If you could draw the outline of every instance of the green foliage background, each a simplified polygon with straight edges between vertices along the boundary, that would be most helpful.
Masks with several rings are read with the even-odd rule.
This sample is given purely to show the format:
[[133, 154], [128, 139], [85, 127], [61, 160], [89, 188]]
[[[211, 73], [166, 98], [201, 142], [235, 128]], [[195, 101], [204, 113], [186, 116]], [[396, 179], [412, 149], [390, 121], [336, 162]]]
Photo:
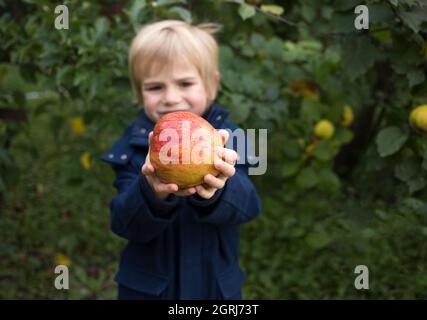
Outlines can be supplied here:
[[[54, 29], [56, 1], [47, 0], [4, 1], [0, 2], [0, 108], [14, 111], [15, 116], [0, 117], [0, 298], [113, 299], [117, 296], [113, 279], [124, 242], [110, 232], [108, 204], [115, 192], [111, 185], [114, 177], [110, 168], [98, 160], [138, 112], [132, 97], [127, 71], [127, 50], [135, 31], [144, 23], [167, 18], [176, 18], [194, 22], [218, 22], [224, 27], [217, 37], [221, 45], [222, 86], [218, 101], [229, 108], [232, 119], [244, 128], [268, 128], [268, 169], [265, 175], [252, 178], [263, 199], [263, 211], [259, 219], [241, 227], [241, 263], [247, 274], [244, 298], [281, 299], [422, 299], [427, 296], [427, 137], [409, 126], [408, 117], [413, 107], [427, 103], [427, 4], [421, 0], [358, 1], [354, 0], [292, 1], [237, 0], [233, 1], [148, 0], [112, 1], [63, 1], [70, 13], [70, 30]], [[58, 291], [53, 286], [58, 253], [70, 259], [70, 291]], [[313, 127], [320, 119], [329, 119], [336, 127], [332, 139], [319, 141], [313, 137]], [[354, 8], [360, 4], [369, 5], [370, 30], [356, 30]], [[370, 290], [355, 290], [356, 265], [369, 266]], [[344, 105], [351, 105], [355, 118], [349, 128], [340, 123]], [[70, 121], [76, 117], [83, 118], [85, 129], [81, 136], [72, 131]], [[92, 160], [86, 168], [80, 159], [85, 152]], [[262, 5], [277, 5], [285, 12], [272, 11]]]

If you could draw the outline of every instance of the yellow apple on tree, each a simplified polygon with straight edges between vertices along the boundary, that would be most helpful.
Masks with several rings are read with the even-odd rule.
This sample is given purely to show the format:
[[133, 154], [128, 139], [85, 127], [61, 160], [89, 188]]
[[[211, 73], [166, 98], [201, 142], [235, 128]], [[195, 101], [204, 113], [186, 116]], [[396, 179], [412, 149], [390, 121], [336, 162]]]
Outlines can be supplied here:
[[354, 114], [352, 109], [349, 105], [345, 105], [344, 108], [343, 112], [341, 116], [341, 125], [344, 127], [348, 127], [353, 122], [354, 118]]
[[328, 119], [325, 119], [321, 120], [315, 125], [313, 133], [318, 139], [330, 139], [333, 135], [335, 131], [335, 128], [331, 121], [327, 120]]
[[412, 110], [409, 117], [409, 121], [412, 127], [413, 127], [422, 131], [427, 132], [427, 104], [425, 104], [419, 106]]

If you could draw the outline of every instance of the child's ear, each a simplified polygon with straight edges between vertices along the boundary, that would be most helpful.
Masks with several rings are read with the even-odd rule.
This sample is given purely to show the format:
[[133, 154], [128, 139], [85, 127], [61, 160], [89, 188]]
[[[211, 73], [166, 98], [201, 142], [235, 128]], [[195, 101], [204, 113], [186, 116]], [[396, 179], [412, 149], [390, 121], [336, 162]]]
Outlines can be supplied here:
[[219, 88], [221, 77], [221, 75], [219, 71], [216, 71], [214, 75], [214, 85], [215, 87], [213, 91], [213, 97], [210, 97], [211, 102], [212, 101], [216, 98]]
[[215, 82], [216, 88], [218, 91], [220, 82], [221, 78], [221, 75], [219, 71], [217, 71], [214, 76], [215, 78]]

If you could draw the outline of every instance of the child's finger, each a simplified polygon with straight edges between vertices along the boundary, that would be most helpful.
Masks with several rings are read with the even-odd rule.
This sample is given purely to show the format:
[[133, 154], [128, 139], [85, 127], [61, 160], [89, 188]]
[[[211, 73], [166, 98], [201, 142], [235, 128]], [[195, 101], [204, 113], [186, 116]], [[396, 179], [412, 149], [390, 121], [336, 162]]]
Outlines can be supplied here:
[[220, 158], [221, 159], [234, 166], [236, 162], [238, 157], [237, 152], [231, 149], [225, 148], [217, 148], [216, 150], [217, 154]]
[[203, 185], [198, 185], [197, 187], [196, 185], [196, 190], [199, 196], [205, 199], [209, 199], [212, 197], [216, 190], [215, 188], [211, 188]]
[[234, 165], [228, 163], [222, 160], [219, 160], [219, 159], [215, 161], [214, 165], [217, 170], [221, 172], [220, 173], [227, 177], [230, 177], [234, 175], [236, 170], [234, 166]]
[[153, 183], [153, 187], [156, 192], [160, 192], [173, 193], [177, 191], [178, 191], [178, 186], [175, 184], [164, 184], [158, 180]]
[[178, 187], [176, 184], [167, 184], [166, 187], [168, 191], [172, 193], [178, 191], [179, 188]]
[[227, 179], [228, 178], [222, 175], [221, 175], [218, 177], [216, 177], [210, 174], [206, 174], [204, 178], [204, 182], [211, 187], [217, 189], [222, 189], [224, 186]]
[[225, 153], [223, 160], [230, 164], [234, 166], [236, 164], [238, 156], [236, 151], [235, 151], [231, 149], [225, 149], [224, 153]]
[[146, 175], [153, 175], [155, 170], [154, 171], [154, 167], [149, 163], [145, 163], [142, 167], [142, 169], [141, 169], [143, 174]]
[[186, 196], [191, 195], [195, 193], [196, 193], [196, 189], [193, 187], [191, 187], [186, 189], [175, 191], [177, 192], [174, 192], [175, 195], [182, 196]]
[[227, 130], [221, 129], [219, 131], [218, 129], [218, 134], [220, 135], [222, 139], [223, 145], [225, 145], [229, 138], [229, 134]]

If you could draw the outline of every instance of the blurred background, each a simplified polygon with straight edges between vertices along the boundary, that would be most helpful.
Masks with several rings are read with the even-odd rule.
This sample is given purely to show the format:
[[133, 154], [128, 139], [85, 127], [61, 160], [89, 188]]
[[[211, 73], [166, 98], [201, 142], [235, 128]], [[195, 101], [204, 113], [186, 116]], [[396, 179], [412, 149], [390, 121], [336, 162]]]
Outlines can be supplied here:
[[[113, 278], [118, 266], [119, 254], [126, 243], [109, 230], [109, 202], [115, 193], [112, 168], [98, 160], [137, 115], [138, 107], [133, 99], [127, 71], [127, 52], [131, 39], [142, 24], [161, 19], [174, 18], [194, 22], [218, 22], [224, 27], [217, 35], [221, 50], [222, 87], [217, 101], [228, 108], [231, 119], [244, 128], [268, 128], [268, 167], [265, 176], [251, 176], [263, 200], [263, 211], [259, 218], [241, 227], [241, 265], [247, 276], [243, 292], [246, 299], [422, 299], [427, 297], [427, 111], [425, 107], [415, 108], [427, 104], [427, 6], [424, 0], [355, 1], [351, 0], [299, 1], [237, 0], [233, 1], [185, 0], [59, 1], [42, 0], [1, 1], [0, 9], [0, 299], [116, 299], [116, 287]], [[70, 266], [69, 290], [56, 291], [54, 267], [59, 264]], [[356, 30], [355, 7], [363, 3], [369, 8], [369, 30]], [[69, 10], [69, 29], [55, 30], [55, 6], [65, 4]], [[354, 285], [357, 265], [366, 265], [369, 270], [369, 290], [357, 290]]]

